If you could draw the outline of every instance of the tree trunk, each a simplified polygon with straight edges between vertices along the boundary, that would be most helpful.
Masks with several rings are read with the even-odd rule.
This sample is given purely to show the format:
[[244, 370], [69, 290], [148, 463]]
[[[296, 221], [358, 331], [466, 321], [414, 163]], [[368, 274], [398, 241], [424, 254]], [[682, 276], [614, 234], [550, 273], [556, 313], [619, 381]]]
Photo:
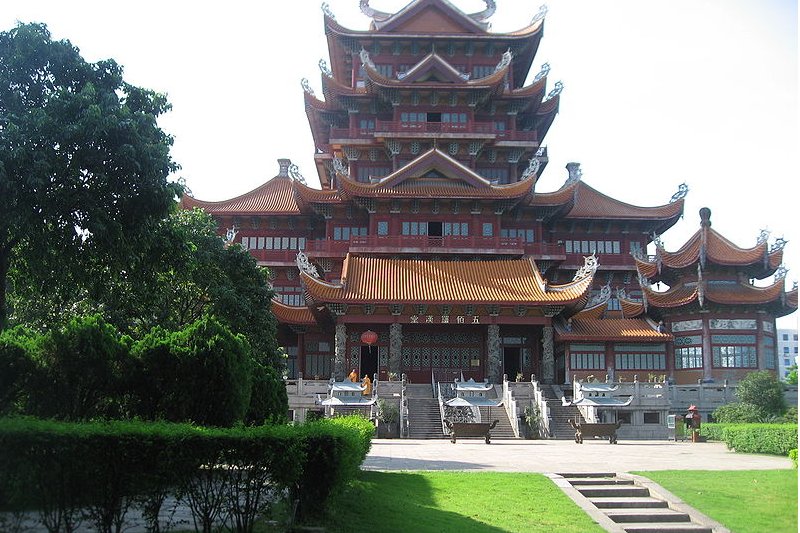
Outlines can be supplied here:
[[10, 243], [0, 247], [0, 333], [8, 327], [7, 289], [8, 280], [8, 276], [10, 268], [10, 260], [13, 247]]

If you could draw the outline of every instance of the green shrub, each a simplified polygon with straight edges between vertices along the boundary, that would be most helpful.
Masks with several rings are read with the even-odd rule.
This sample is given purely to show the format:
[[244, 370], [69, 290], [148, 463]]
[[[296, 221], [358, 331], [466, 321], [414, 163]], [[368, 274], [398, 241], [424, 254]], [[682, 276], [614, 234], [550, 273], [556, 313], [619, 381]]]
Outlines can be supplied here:
[[204, 317], [180, 331], [172, 332], [156, 328], [134, 345], [132, 352], [140, 364], [139, 379], [135, 394], [140, 400], [138, 411], [144, 418], [169, 420], [175, 422], [192, 422], [201, 425], [227, 427], [243, 420], [249, 406], [252, 383], [252, 362], [249, 344], [242, 336], [236, 335], [214, 318]]
[[757, 406], [750, 404], [738, 402], [734, 402], [719, 407], [714, 410], [712, 415], [715, 422], [727, 424], [740, 423], [756, 423], [763, 422], [764, 414]]
[[332, 419], [324, 419], [302, 425], [305, 461], [297, 492], [295, 496], [299, 501], [298, 513], [301, 519], [307, 519], [321, 515], [331, 494], [355, 477], [369, 450], [374, 429], [373, 425], [363, 417], [351, 416]]
[[268, 421], [275, 422], [285, 422], [288, 414], [288, 398], [284, 381], [275, 369], [261, 363], [255, 362], [252, 367], [252, 387], [250, 401], [245, 420], [249, 425], [260, 425]]
[[119, 528], [126, 511], [132, 507], [139, 508], [153, 531], [162, 504], [168, 493], [181, 495], [191, 508], [195, 521], [204, 532], [213, 530], [223, 516], [236, 531], [251, 532], [257, 517], [264, 514], [284, 493], [299, 499], [303, 516], [311, 517], [325, 509], [329, 495], [355, 477], [370, 447], [373, 426], [362, 417], [347, 417], [299, 426], [275, 425], [228, 428], [204, 428], [164, 422], [93, 422], [75, 423], [27, 418], [0, 418], [0, 510], [38, 510], [41, 522], [50, 530], [72, 530], [85, 512], [96, 530], [106, 532]]
[[0, 332], [0, 415], [24, 411], [23, 403], [26, 389], [30, 381], [35, 368], [33, 360], [36, 352], [38, 336], [27, 330], [19, 327], [13, 329]]
[[774, 455], [787, 455], [791, 449], [797, 448], [797, 424], [704, 424], [701, 429], [701, 434], [712, 440], [723, 440], [729, 448], [741, 453], [758, 453]]
[[799, 468], [798, 467], [798, 450], [799, 449], [795, 448], [791, 450], [790, 450], [788, 455], [791, 460], [792, 460], [795, 469]]
[[38, 343], [38, 367], [27, 387], [29, 398], [28, 413], [45, 418], [54, 418], [77, 421], [98, 417], [120, 417], [124, 412], [128, 377], [131, 373], [129, 353], [130, 338], [121, 336], [114, 326], [106, 323], [100, 315], [73, 318], [61, 329], [47, 333]]

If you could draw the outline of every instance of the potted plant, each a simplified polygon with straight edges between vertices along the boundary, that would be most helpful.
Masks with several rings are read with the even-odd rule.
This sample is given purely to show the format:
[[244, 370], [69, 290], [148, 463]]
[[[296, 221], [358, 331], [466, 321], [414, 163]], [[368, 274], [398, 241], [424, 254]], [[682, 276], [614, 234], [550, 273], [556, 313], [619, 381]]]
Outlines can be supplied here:
[[394, 438], [398, 436], [399, 424], [399, 408], [397, 404], [381, 398], [378, 401], [378, 419], [377, 434], [378, 438]]
[[541, 421], [541, 413], [539, 407], [536, 405], [526, 406], [523, 414], [521, 416], [521, 422], [520, 427], [523, 438], [530, 439], [539, 439], [539, 429]]

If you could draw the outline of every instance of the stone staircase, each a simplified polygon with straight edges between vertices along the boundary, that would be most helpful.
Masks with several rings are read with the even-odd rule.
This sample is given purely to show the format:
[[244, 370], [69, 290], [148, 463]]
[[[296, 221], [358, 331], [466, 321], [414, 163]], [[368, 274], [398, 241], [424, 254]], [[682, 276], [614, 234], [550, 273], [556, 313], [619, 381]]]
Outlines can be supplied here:
[[[436, 439], [449, 438], [443, 434], [438, 399], [434, 399], [430, 385], [414, 384], [407, 387], [409, 418], [409, 439]], [[495, 407], [491, 408], [485, 407], [480, 407], [481, 417], [482, 422], [490, 422], [496, 419], [498, 423], [491, 432], [492, 438], [507, 439], [516, 438], [510, 421], [504, 407]]]
[[617, 530], [629, 533], [711, 533], [715, 530], [706, 522], [707, 518], [694, 511], [691, 516], [689, 512], [672, 508], [666, 498], [653, 493], [639, 482], [632, 478], [618, 476], [614, 473], [559, 473], [582, 497], [619, 527]]
[[447, 437], [443, 434], [438, 399], [432, 398], [408, 398], [409, 421], [408, 430], [408, 437], [412, 439], [442, 439]]
[[498, 420], [498, 424], [491, 431], [491, 435], [492, 439], [509, 439], [516, 438], [515, 434], [508, 417], [505, 408], [501, 406], [491, 408], [491, 414], [489, 407], [479, 407], [481, 415], [481, 421], [490, 423], [495, 420]]
[[551, 418], [550, 426], [551, 438], [562, 440], [574, 440], [575, 436], [575, 431], [569, 424], [570, 419], [585, 423], [585, 421], [578, 408], [574, 405], [566, 406], [562, 405], [561, 397], [556, 395], [555, 391], [549, 386], [543, 386], [542, 390], [543, 394], [547, 399], [547, 405], [550, 412]]

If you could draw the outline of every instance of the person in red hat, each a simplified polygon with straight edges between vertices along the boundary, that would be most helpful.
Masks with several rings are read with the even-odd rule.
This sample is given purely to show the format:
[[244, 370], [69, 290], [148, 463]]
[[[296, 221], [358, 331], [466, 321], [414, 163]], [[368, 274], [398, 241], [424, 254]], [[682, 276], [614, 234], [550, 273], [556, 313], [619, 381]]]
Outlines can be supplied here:
[[684, 417], [685, 422], [687, 430], [691, 431], [692, 442], [697, 442], [699, 436], [700, 422], [700, 416], [698, 409], [696, 405], [693, 404], [689, 406], [687, 413]]

